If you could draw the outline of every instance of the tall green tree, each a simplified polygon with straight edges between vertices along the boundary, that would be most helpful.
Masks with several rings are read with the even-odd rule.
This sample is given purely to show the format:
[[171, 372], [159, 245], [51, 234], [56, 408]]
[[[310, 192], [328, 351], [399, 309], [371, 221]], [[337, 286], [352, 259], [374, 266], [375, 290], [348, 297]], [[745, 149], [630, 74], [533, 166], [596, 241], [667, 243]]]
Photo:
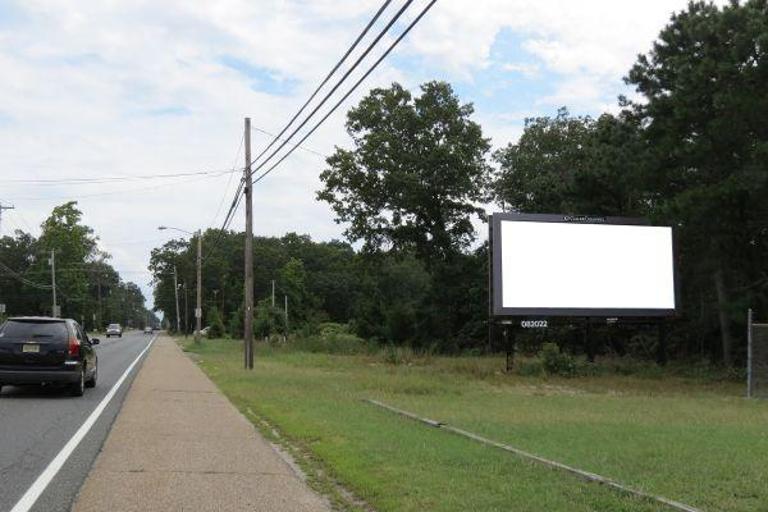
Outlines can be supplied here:
[[614, 116], [606, 113], [595, 120], [589, 117], [571, 116], [566, 108], [561, 108], [555, 117], [527, 118], [524, 131], [519, 140], [496, 152], [493, 157], [500, 167], [494, 185], [495, 198], [506, 209], [530, 213], [555, 213], [630, 216], [644, 213], [646, 203], [641, 185], [643, 169], [648, 165], [643, 138], [638, 125], [630, 115]]
[[363, 241], [364, 251], [375, 252], [380, 250], [413, 251], [423, 261], [429, 264], [466, 248], [475, 237], [471, 217], [483, 213], [479, 205], [486, 199], [489, 171], [485, 158], [490, 146], [479, 125], [471, 120], [473, 105], [461, 103], [448, 83], [428, 82], [421, 86], [421, 95], [415, 97], [399, 84], [372, 90], [359, 104], [348, 112], [346, 127], [354, 145], [354, 150], [338, 149], [327, 161], [329, 167], [320, 175], [324, 186], [316, 196], [331, 205], [339, 222], [349, 223], [344, 235], [351, 241]]
[[640, 55], [625, 81], [635, 87], [643, 100], [632, 105], [634, 113], [643, 123], [653, 161], [648, 183], [656, 216], [678, 226], [682, 245], [687, 300], [707, 311], [713, 298], [720, 334], [720, 351], [725, 365], [733, 364], [735, 339], [732, 332], [733, 321], [743, 316], [747, 305], [766, 307], [765, 263], [768, 253], [768, 88], [768, 1], [750, 0], [743, 3], [736, 0], [721, 8], [709, 2], [691, 2], [686, 10], [674, 15], [647, 55]]

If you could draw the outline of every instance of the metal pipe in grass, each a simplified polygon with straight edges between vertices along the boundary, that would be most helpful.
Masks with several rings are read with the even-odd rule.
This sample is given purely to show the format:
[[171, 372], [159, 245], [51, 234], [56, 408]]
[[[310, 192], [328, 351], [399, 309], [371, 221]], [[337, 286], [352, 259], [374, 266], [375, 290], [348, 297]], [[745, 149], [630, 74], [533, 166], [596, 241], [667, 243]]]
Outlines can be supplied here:
[[637, 490], [603, 476], [583, 470], [533, 454], [506, 444], [501, 443], [439, 421], [419, 416], [411, 412], [371, 399], [364, 399], [364, 401], [415, 421], [459, 435], [487, 445], [495, 447], [515, 454], [521, 457], [547, 466], [574, 474], [588, 481], [595, 482], [612, 488], [627, 494], [661, 503], [673, 509], [685, 512], [702, 512], [701, 510], [686, 504]]

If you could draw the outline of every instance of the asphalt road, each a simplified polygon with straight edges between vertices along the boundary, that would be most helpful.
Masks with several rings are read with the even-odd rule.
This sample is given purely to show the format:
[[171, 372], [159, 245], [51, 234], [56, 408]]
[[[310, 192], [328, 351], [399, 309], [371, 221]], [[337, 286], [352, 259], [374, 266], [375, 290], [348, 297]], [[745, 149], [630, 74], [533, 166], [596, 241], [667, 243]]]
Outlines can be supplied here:
[[[99, 335], [102, 344], [95, 346], [99, 359], [99, 374], [96, 388], [88, 389], [83, 397], [71, 397], [61, 389], [34, 387], [4, 387], [0, 393], [0, 512], [9, 512], [75, 433], [154, 336], [133, 331], [124, 333], [122, 338], [105, 338]], [[134, 377], [140, 367], [140, 361], [123, 383], [102, 414], [34, 505], [31, 511], [68, 511], [106, 437]]]

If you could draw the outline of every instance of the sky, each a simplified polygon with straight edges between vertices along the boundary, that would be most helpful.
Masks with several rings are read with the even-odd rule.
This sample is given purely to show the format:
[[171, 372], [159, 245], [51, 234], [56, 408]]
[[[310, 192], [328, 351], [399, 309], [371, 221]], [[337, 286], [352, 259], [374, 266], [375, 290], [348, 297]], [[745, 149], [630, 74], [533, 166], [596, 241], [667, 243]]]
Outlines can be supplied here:
[[[249, 0], [189, 1], [0, 0], [0, 202], [16, 206], [2, 215], [1, 235], [19, 229], [39, 235], [39, 225], [55, 206], [74, 199], [123, 278], [141, 285], [151, 307], [151, 275], [146, 271], [151, 249], [180, 234], [156, 229], [161, 224], [188, 230], [220, 226], [238, 179], [232, 171], [242, 167], [243, 117], [252, 117], [254, 156], [271, 140], [264, 132], [277, 133], [324, 77], [381, 5], [382, 0]], [[684, 8], [688, 0], [474, 0], [439, 0], [423, 20], [335, 114], [289, 158], [254, 189], [254, 234], [275, 237], [291, 231], [310, 234], [316, 240], [340, 239], [344, 226], [336, 224], [330, 207], [315, 200], [325, 159], [337, 147], [350, 147], [343, 114], [372, 88], [398, 82], [415, 91], [420, 83], [435, 79], [450, 81], [462, 102], [475, 104], [475, 118], [496, 149], [518, 140], [527, 117], [554, 115], [562, 105], [578, 116], [617, 110], [617, 95], [634, 93], [621, 81], [640, 53], [646, 53], [672, 13]], [[91, 184], [35, 184], [17, 181], [39, 179], [137, 177]], [[393, 32], [397, 35], [428, 1], [415, 0]], [[150, 180], [141, 176], [217, 170], [214, 174]], [[381, 18], [388, 21], [404, 0], [394, 0]], [[231, 228], [242, 229], [245, 218], [241, 207]], [[375, 33], [387, 22], [379, 20]], [[351, 85], [362, 71], [352, 74]]]

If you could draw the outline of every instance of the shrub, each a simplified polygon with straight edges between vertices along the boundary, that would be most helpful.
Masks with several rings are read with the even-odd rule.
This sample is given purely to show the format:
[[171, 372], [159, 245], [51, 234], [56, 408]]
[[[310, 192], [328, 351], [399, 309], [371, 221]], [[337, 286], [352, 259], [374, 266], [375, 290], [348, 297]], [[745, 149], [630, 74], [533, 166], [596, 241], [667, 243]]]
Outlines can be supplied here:
[[[366, 353], [370, 351], [370, 345], [363, 339], [355, 335], [335, 327], [327, 328], [328, 324], [322, 324], [319, 330], [319, 334], [298, 337], [291, 342], [293, 348], [307, 352], [335, 354], [346, 354], [350, 355]], [[331, 324], [335, 326], [339, 326], [342, 324]], [[322, 325], [327, 326], [324, 329]]]
[[533, 358], [531, 359], [525, 359], [520, 361], [517, 365], [517, 373], [522, 376], [531, 377], [536, 377], [544, 375], [544, 366], [542, 362], [539, 358]]
[[225, 333], [225, 329], [223, 321], [216, 307], [212, 307], [208, 312], [207, 317], [207, 322], [209, 327], [208, 334], [208, 338], [212, 339], [224, 337]]
[[560, 347], [554, 343], [543, 343], [540, 355], [544, 368], [548, 374], [558, 375], [568, 377], [572, 377], [576, 375], [576, 364], [573, 357], [561, 351]]
[[385, 346], [381, 355], [383, 361], [388, 364], [394, 365], [411, 364], [416, 356], [410, 347], [400, 347], [390, 343]]

